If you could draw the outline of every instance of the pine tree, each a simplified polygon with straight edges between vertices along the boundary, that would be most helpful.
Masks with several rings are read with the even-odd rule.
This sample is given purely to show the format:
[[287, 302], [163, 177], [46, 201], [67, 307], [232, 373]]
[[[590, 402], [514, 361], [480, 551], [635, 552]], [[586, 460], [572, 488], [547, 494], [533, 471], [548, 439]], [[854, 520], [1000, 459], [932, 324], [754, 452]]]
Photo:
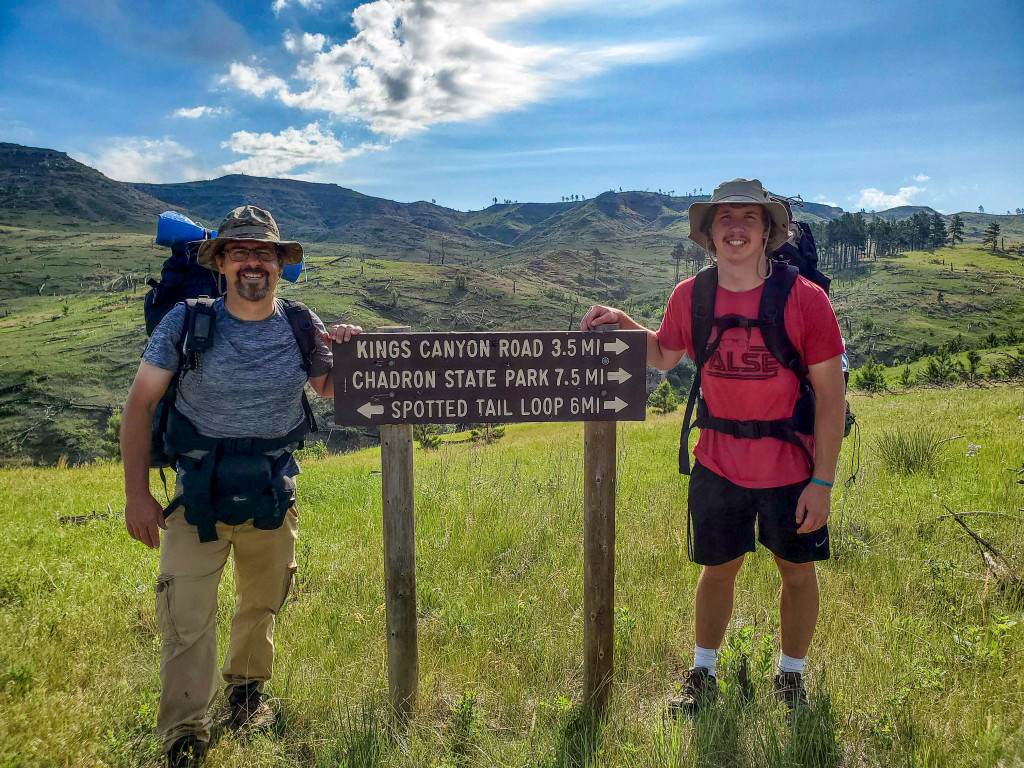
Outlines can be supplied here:
[[931, 218], [930, 244], [932, 248], [938, 248], [945, 244], [947, 236], [947, 231], [945, 223], [942, 217], [939, 213], [935, 213]]
[[686, 257], [686, 251], [682, 242], [678, 242], [674, 247], [671, 255], [675, 262], [675, 283], [678, 284], [680, 275], [680, 267], [681, 261]]
[[650, 396], [648, 401], [650, 406], [655, 413], [664, 414], [676, 411], [679, 403], [676, 395], [669, 381], [666, 378]]
[[964, 234], [964, 222], [962, 218], [959, 214], [955, 214], [950, 218], [948, 230], [948, 237], [950, 245], [955, 246], [958, 242], [964, 242], [963, 232]]
[[1000, 227], [997, 221], [992, 221], [989, 225], [985, 232], [985, 236], [982, 241], [983, 245], [991, 244], [991, 252], [995, 252], [997, 248], [1000, 232]]

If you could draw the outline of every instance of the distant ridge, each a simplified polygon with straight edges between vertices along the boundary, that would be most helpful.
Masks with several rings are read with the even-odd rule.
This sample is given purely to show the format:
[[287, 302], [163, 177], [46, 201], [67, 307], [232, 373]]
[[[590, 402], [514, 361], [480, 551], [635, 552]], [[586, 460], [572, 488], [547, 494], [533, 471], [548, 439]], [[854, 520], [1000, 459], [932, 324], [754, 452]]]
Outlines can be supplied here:
[[[28, 226], [66, 227], [153, 232], [157, 214], [173, 208], [214, 227], [230, 209], [249, 202], [270, 209], [287, 236], [308, 241], [360, 245], [400, 252], [420, 252], [429, 247], [438, 250], [442, 239], [451, 238], [469, 248], [500, 252], [509, 248], [530, 250], [589, 247], [602, 243], [610, 247], [627, 240], [649, 247], [664, 247], [687, 236], [689, 224], [686, 210], [693, 201], [710, 199], [706, 196], [679, 196], [645, 191], [607, 191], [589, 199], [561, 202], [496, 204], [477, 211], [462, 212], [426, 202], [403, 203], [367, 195], [338, 185], [233, 174], [212, 180], [170, 184], [128, 183], [116, 181], [56, 150], [0, 142], [0, 223]], [[835, 220], [846, 213], [839, 207], [809, 202], [794, 208], [796, 219], [810, 222]], [[931, 207], [902, 206], [873, 214], [890, 221], [908, 218], [917, 213], [936, 214]], [[969, 236], [980, 232], [983, 221], [1015, 217], [974, 214], [961, 214], [969, 224]]]
[[9, 143], [0, 143], [0, 223], [25, 225], [56, 224], [77, 226], [98, 225], [133, 231], [152, 229], [154, 216], [168, 208], [166, 204], [126, 183], [110, 179], [98, 171], [74, 160], [65, 153], [50, 149], [26, 147]]

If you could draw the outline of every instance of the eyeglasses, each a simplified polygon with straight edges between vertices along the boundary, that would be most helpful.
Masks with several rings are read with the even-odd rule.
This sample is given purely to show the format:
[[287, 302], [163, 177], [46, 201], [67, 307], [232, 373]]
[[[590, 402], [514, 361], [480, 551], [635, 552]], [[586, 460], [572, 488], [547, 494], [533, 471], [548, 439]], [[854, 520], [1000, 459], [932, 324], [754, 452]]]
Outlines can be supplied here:
[[251, 255], [255, 255], [259, 261], [266, 262], [277, 260], [277, 253], [276, 249], [270, 248], [257, 248], [253, 249], [247, 248], [231, 248], [224, 251], [225, 255], [233, 261], [238, 262], [246, 261]]

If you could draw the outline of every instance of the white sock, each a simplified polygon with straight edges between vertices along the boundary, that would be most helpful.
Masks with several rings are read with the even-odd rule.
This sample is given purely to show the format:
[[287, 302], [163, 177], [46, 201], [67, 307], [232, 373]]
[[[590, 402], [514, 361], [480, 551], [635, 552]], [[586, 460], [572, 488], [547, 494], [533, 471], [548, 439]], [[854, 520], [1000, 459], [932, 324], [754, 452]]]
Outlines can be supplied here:
[[695, 646], [694, 659], [693, 667], [703, 667], [707, 669], [711, 677], [715, 677], [718, 654], [718, 649], [707, 649], [699, 646]]
[[778, 668], [778, 673], [790, 673], [794, 672], [802, 674], [804, 671], [806, 658], [792, 658], [784, 653], [780, 653], [780, 658]]

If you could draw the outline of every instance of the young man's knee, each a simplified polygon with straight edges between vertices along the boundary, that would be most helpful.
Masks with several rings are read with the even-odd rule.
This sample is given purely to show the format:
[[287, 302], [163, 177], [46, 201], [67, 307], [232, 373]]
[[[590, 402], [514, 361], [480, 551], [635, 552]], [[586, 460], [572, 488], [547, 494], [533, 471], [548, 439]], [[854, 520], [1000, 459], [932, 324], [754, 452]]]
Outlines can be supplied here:
[[809, 588], [817, 584], [815, 562], [797, 563], [789, 562], [776, 557], [776, 562], [785, 587], [793, 589]]
[[701, 579], [706, 581], [718, 584], [724, 584], [733, 582], [737, 576], [744, 559], [744, 555], [722, 564], [710, 566], [708, 565], [703, 566]]

